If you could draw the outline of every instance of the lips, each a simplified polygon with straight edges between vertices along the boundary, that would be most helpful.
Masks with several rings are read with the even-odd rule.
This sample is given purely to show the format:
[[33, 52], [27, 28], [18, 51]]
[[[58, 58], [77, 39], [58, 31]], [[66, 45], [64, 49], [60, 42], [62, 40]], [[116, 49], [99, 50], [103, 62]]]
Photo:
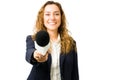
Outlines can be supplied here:
[[57, 24], [54, 22], [49, 22], [50, 26], [51, 25]]

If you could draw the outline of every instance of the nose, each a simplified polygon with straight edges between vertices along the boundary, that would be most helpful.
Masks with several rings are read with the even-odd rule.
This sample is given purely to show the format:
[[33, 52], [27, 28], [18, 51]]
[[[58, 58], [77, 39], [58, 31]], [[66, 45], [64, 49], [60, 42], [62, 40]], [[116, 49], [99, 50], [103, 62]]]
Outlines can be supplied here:
[[55, 15], [53, 14], [51, 14], [50, 17], [51, 20], [54, 20], [55, 19]]

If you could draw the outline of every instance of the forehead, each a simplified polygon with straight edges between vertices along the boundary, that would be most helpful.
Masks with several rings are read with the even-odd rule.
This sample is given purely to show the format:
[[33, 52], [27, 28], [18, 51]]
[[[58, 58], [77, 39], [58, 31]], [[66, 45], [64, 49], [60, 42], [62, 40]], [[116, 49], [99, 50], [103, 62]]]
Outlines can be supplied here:
[[60, 12], [60, 10], [58, 6], [54, 4], [49, 4], [51, 5], [47, 5], [44, 10], [44, 12], [57, 12], [55, 11]]

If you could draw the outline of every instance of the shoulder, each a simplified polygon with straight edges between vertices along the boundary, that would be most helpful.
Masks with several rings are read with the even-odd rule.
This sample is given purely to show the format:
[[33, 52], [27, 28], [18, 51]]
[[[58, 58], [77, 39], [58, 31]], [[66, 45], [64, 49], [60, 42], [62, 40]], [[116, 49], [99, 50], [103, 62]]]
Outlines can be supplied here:
[[27, 35], [26, 38], [26, 42], [29, 43], [34, 43], [34, 40], [32, 39], [32, 35]]
[[27, 35], [26, 38], [26, 40], [33, 40], [32, 37], [32, 35]]
[[73, 47], [74, 50], [76, 48], [76, 44], [77, 44], [75, 39], [72, 37], [71, 36]]
[[75, 43], [76, 43], [76, 40], [70, 35], [69, 34], [69, 39]]
[[31, 38], [32, 40], [32, 35], [27, 35], [26, 38]]

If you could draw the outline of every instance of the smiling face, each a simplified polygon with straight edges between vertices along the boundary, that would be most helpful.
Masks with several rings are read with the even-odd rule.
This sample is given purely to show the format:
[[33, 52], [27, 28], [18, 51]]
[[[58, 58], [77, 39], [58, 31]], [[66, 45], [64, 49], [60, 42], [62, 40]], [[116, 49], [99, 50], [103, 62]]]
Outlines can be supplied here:
[[44, 10], [44, 24], [47, 29], [47, 31], [58, 31], [58, 27], [60, 26], [61, 22], [61, 14], [59, 8], [54, 4], [50, 4], [52, 5], [47, 5]]

